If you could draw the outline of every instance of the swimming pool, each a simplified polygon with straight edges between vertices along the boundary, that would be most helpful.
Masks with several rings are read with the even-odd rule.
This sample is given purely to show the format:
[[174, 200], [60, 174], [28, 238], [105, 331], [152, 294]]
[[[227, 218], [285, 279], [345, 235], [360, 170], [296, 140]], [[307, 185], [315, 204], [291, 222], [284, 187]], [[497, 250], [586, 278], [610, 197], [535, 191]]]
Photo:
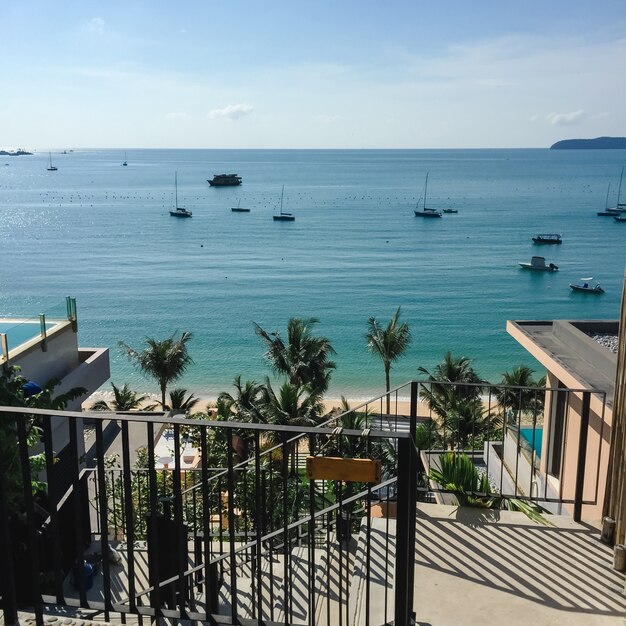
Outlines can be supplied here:
[[[7, 335], [8, 350], [12, 350], [21, 345], [40, 335], [40, 325], [39, 321], [28, 321], [6, 320], [0, 322], [0, 332]], [[46, 323], [46, 329], [48, 330], [54, 326], [54, 324]]]
[[[520, 430], [521, 437], [528, 443], [530, 448], [534, 450], [538, 458], [541, 458], [542, 448], [542, 443], [543, 431], [542, 427], [535, 427], [534, 429], [531, 427], [521, 427]], [[534, 441], [532, 440], [534, 435]]]

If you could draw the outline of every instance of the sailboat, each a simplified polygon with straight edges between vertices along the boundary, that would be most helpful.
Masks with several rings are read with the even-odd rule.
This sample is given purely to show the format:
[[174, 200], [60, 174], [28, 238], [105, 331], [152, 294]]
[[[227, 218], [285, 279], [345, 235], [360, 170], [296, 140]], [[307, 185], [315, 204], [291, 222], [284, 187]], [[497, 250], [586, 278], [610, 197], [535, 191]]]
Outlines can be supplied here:
[[128, 165], [126, 151], [125, 151], [124, 155], [124, 160], [122, 164], [120, 165], [125, 166], [127, 166]]
[[597, 213], [598, 216], [611, 216], [615, 218], [620, 217], [619, 221], [626, 221], [626, 219], [624, 219], [622, 214], [626, 214], [626, 204], [620, 202], [622, 182], [623, 178], [624, 170], [624, 165], [621, 170], [620, 181], [617, 196], [616, 206], [608, 209], [608, 201], [610, 186], [610, 182], [607, 191], [607, 195], [605, 205], [605, 210]]
[[174, 210], [170, 210], [170, 215], [175, 217], [188, 218], [192, 217], [192, 212], [182, 207], [178, 207], [177, 192], [177, 172], [175, 172], [175, 199]]
[[283, 212], [284, 185], [283, 184], [281, 195], [280, 214], [272, 216], [274, 221], [295, 221], [295, 216], [290, 213]]
[[51, 154], [51, 152], [49, 152], [49, 163], [47, 169], [47, 171], [57, 171], [58, 169], [57, 167], [52, 165]]
[[234, 212], [250, 212], [250, 209], [248, 208], [244, 208], [240, 206], [241, 202], [239, 199], [237, 207], [231, 207], [231, 211]]
[[[434, 209], [427, 208], [426, 205], [427, 190], [428, 180], [428, 173], [427, 171], [425, 182], [423, 200], [423, 209], [420, 211], [416, 209], [414, 212], [416, 217], [417, 216], [429, 218], [442, 218], [442, 213]], [[419, 199], [417, 204], [419, 207]]]

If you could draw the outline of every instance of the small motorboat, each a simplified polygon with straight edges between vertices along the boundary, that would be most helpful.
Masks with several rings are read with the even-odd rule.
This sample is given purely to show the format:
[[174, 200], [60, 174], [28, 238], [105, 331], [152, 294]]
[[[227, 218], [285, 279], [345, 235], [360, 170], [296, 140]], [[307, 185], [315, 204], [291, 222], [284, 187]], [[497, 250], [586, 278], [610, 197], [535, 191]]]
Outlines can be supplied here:
[[540, 256], [532, 256], [530, 263], [520, 262], [519, 266], [525, 269], [536, 271], [546, 271], [553, 272], [558, 270], [558, 266], [552, 263], [546, 264], [544, 257]]
[[535, 244], [562, 244], [561, 234], [538, 234], [532, 239]]
[[604, 290], [599, 283], [595, 283], [595, 285], [591, 285], [590, 281], [592, 281], [593, 277], [588, 278], [581, 278], [582, 283], [572, 283], [569, 285], [572, 290], [576, 292], [581, 292], [597, 294], [603, 294]]
[[444, 210], [443, 208], [443, 213], [450, 214], [454, 214], [458, 213], [458, 211], [457, 209], [449, 208], [445, 208]]

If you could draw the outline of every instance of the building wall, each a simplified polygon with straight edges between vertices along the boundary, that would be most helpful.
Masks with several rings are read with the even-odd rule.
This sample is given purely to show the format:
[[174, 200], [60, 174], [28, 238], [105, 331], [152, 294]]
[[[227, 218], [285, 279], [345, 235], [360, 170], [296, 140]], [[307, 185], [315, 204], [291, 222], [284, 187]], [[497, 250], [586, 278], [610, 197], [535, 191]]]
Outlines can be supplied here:
[[[601, 520], [608, 468], [609, 448], [611, 434], [612, 406], [605, 401], [606, 397], [600, 392], [591, 394], [589, 424], [587, 432], [587, 442], [583, 499], [596, 503], [582, 506], [582, 519], [596, 523]], [[576, 486], [583, 396], [582, 392], [569, 392], [564, 435], [561, 477], [548, 476], [549, 486], [564, 499], [574, 499]], [[562, 355], [555, 356], [537, 344], [531, 335], [525, 333], [509, 323], [506, 328], [512, 336], [547, 369], [547, 387], [558, 387], [576, 390], [590, 388], [588, 381], [582, 380], [572, 371], [566, 358]], [[582, 337], [573, 329], [568, 329], [565, 323], [555, 321], [556, 333], [561, 341], [566, 341], [573, 354], [583, 354], [588, 362], [595, 362], [604, 375], [610, 375], [610, 359], [605, 356], [605, 349], [586, 336]], [[543, 439], [543, 456], [540, 469], [545, 473], [549, 460], [549, 448], [553, 434], [553, 423], [556, 406], [556, 393], [547, 390], [546, 394]], [[573, 505], [565, 505], [566, 510], [571, 513]]]

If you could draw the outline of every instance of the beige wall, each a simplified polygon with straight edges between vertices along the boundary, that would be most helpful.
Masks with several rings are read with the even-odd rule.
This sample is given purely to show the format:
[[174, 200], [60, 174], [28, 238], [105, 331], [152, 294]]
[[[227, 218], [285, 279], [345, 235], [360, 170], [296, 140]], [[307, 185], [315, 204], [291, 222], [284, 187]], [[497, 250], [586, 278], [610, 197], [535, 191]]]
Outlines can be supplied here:
[[[583, 499], [596, 502], [592, 505], [584, 505], [582, 509], [582, 519], [595, 522], [601, 520], [608, 468], [609, 446], [611, 433], [612, 413], [611, 407], [603, 403], [604, 398], [602, 394], [591, 394]], [[568, 402], [565, 433], [562, 472], [560, 480], [548, 475], [549, 485], [564, 499], [574, 499], [577, 472], [582, 404], [582, 393], [572, 392], [568, 396]], [[547, 386], [574, 389], [583, 389], [589, 387], [585, 382], [577, 379], [571, 371], [534, 343], [530, 337], [509, 324], [506, 328], [512, 336], [547, 369]], [[548, 448], [552, 424], [552, 416], [557, 404], [551, 392], [547, 390], [546, 395], [543, 440], [543, 450], [541, 468], [542, 473], [547, 471]], [[571, 513], [573, 509], [573, 505], [566, 505], [566, 509]]]

